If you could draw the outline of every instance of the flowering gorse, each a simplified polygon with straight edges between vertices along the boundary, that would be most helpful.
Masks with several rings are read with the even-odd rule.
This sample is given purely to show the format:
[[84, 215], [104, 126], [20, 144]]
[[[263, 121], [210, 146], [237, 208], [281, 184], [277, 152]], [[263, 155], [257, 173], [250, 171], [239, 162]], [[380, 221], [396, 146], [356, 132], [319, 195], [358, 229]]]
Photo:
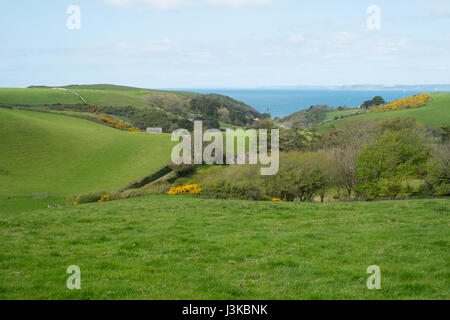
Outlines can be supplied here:
[[110, 201], [110, 196], [106, 194], [104, 195], [102, 195], [98, 201], [99, 202]]
[[396, 100], [390, 103], [379, 106], [370, 110], [369, 113], [377, 113], [382, 112], [409, 109], [422, 107], [433, 100], [430, 94], [418, 94], [413, 96], [402, 99]]
[[183, 195], [188, 194], [193, 195], [197, 195], [202, 193], [202, 189], [199, 185], [195, 184], [190, 184], [188, 185], [181, 186], [175, 187], [171, 187], [170, 190], [166, 193], [169, 195]]

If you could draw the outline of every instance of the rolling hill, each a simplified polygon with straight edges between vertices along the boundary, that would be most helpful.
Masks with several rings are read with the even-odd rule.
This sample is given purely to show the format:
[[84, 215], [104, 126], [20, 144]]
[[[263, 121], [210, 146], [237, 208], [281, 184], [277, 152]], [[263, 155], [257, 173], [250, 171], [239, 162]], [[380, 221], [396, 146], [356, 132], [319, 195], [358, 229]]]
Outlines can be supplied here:
[[[319, 131], [326, 130], [329, 126], [334, 125], [338, 126], [349, 119], [362, 118], [382, 119], [396, 116], [407, 115], [414, 117], [418, 122], [423, 124], [426, 126], [450, 126], [450, 93], [437, 93], [431, 94], [432, 98], [432, 101], [423, 107], [412, 109], [374, 113], [361, 114], [330, 122], [319, 126]], [[342, 111], [328, 112], [326, 114], [330, 113], [330, 117], [326, 120], [332, 119], [337, 116], [345, 115], [353, 112], [347, 110]]]
[[[109, 85], [72, 85], [60, 87], [32, 86], [23, 89], [19, 88], [0, 88], [0, 102], [5, 103], [31, 105], [52, 104], [60, 103], [63, 104], [71, 104], [82, 103], [83, 101], [68, 90], [78, 93], [91, 105], [105, 106], [105, 105], [121, 107], [122, 106], [132, 106], [140, 108], [150, 107], [148, 103], [145, 99], [146, 96], [158, 94], [163, 95], [173, 95], [182, 97], [186, 99], [194, 97], [199, 94], [170, 91], [160, 91], [121, 86]], [[59, 90], [57, 89], [69, 89], [67, 90]]]
[[[170, 132], [181, 123], [198, 119], [208, 120], [212, 127], [219, 127], [219, 121], [240, 126], [250, 125], [254, 118], [258, 118], [262, 115], [256, 110], [242, 102], [237, 101], [229, 97], [215, 94], [202, 94], [189, 92], [154, 90], [104, 84], [96, 85], [72, 85], [60, 87], [31, 86], [25, 89], [0, 88], [0, 105], [10, 105], [24, 107], [48, 107], [52, 105], [65, 105], [65, 109], [78, 104], [88, 105], [92, 107], [107, 108], [115, 116], [131, 122], [135, 126], [145, 129], [147, 127], [163, 127], [166, 132]], [[136, 115], [130, 119], [130, 113]]]
[[[0, 108], [0, 190], [0, 203], [3, 208], [14, 208], [18, 203], [25, 208], [34, 208], [34, 204], [46, 207], [49, 201], [34, 201], [32, 205], [28, 200], [34, 197], [39, 198], [43, 195], [48, 195], [58, 201], [76, 193], [98, 190], [114, 190], [124, 186], [131, 181], [150, 173], [169, 161], [171, 149], [170, 134], [131, 133], [110, 128], [90, 121], [66, 116], [22, 110], [12, 110]], [[18, 197], [22, 201], [14, 201]]]

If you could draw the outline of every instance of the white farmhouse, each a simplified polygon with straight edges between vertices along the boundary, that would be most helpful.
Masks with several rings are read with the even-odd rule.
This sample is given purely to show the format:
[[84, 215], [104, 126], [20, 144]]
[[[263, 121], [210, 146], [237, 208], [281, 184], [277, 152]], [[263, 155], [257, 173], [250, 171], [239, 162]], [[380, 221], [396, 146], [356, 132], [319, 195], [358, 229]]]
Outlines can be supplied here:
[[163, 129], [161, 128], [154, 127], [150, 127], [146, 129], [146, 132], [149, 133], [163, 133]]

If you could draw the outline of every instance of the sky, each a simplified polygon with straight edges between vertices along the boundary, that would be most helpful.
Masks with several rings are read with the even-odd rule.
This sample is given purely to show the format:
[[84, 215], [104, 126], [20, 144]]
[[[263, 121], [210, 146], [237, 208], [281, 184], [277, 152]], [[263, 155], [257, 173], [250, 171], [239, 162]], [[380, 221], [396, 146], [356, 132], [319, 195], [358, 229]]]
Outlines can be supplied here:
[[[0, 87], [25, 87], [31, 85], [55, 85], [108, 83], [153, 88], [254, 88], [276, 86], [379, 84], [450, 84], [450, 0], [339, 0], [69, 0], [16, 0], [0, 2]], [[71, 6], [79, 7], [79, 20], [76, 10], [68, 11]]]

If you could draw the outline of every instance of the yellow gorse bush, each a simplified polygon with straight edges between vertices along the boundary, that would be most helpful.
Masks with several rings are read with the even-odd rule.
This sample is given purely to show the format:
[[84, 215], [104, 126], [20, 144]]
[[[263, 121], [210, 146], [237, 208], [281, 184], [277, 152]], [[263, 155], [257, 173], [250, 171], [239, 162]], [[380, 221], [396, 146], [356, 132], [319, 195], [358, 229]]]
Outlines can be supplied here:
[[102, 195], [98, 201], [99, 202], [110, 201], [110, 196], [106, 194], [107, 195]]
[[193, 195], [197, 195], [202, 193], [202, 189], [199, 185], [195, 184], [190, 184], [188, 185], [181, 186], [175, 187], [171, 187], [169, 191], [166, 193], [169, 195], [184, 195], [188, 194]]
[[272, 202], [282, 202], [284, 201], [279, 198], [272, 198]]
[[123, 122], [117, 120], [109, 116], [105, 115], [101, 115], [100, 118], [103, 122], [117, 129], [130, 131], [131, 132], [142, 132], [139, 129], [131, 127], [127, 124]]
[[369, 113], [375, 113], [391, 111], [402, 110], [422, 107], [433, 100], [430, 94], [419, 94], [407, 98], [396, 100], [392, 102], [375, 108], [369, 111]]

